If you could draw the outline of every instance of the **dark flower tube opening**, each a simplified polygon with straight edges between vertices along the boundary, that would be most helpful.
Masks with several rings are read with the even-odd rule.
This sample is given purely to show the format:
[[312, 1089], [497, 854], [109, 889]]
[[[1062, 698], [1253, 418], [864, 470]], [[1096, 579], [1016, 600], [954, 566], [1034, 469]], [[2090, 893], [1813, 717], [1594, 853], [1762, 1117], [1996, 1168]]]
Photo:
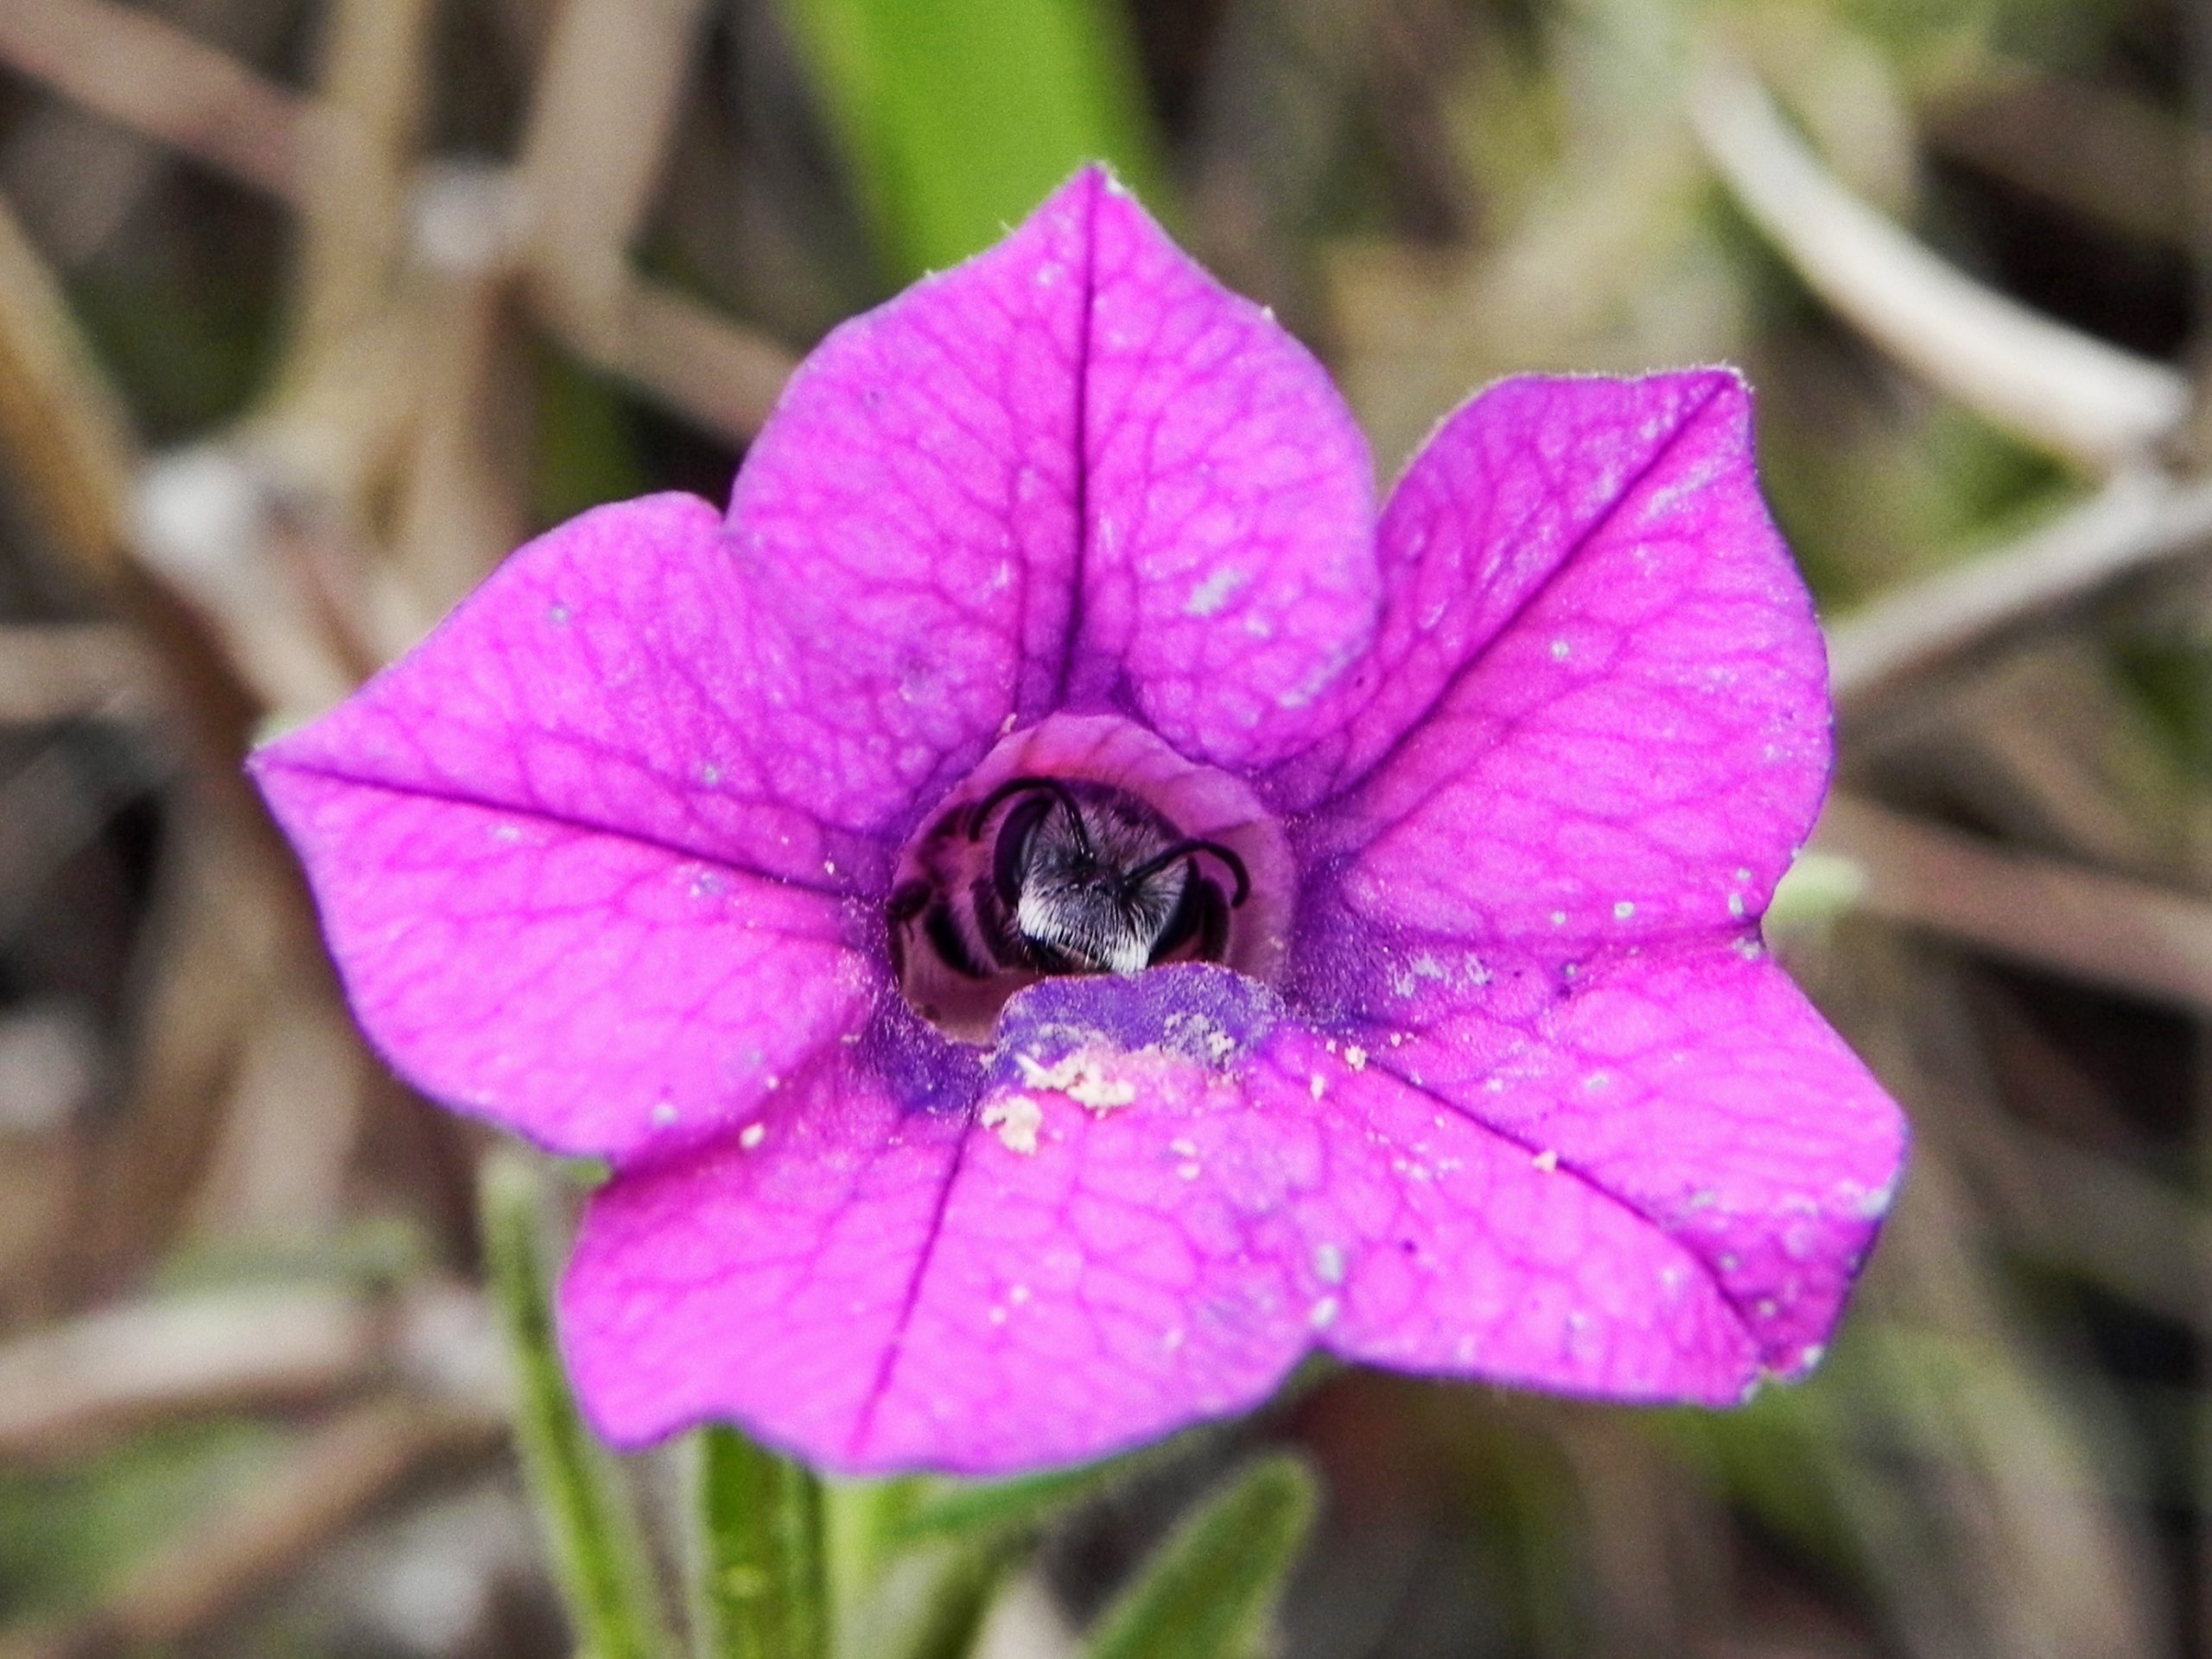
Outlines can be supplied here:
[[1275, 980], [1285, 960], [1294, 901], [1294, 872], [1284, 834], [1245, 783], [1223, 771], [1184, 760], [1152, 733], [1120, 716], [1058, 715], [1003, 740], [938, 804], [903, 850], [885, 916], [888, 952], [904, 997], [925, 1020], [966, 1043], [989, 1043], [1007, 999], [1039, 980], [1065, 975], [1133, 974], [1177, 963], [1217, 963], [1266, 983]]

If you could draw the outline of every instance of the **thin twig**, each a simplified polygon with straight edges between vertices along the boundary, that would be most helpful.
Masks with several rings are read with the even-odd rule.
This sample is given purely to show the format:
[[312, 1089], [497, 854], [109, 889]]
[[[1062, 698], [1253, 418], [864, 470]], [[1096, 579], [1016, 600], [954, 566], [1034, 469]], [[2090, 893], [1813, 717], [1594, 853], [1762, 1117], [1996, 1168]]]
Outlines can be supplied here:
[[178, 1412], [224, 1410], [311, 1398], [365, 1378], [378, 1358], [379, 1322], [366, 1296], [328, 1288], [255, 1288], [113, 1306], [0, 1346], [0, 1459], [48, 1459], [80, 1451], [86, 1443]]
[[0, 60], [107, 118], [170, 146], [257, 188], [289, 200], [299, 197], [311, 117], [308, 103], [147, 10], [105, 0], [19, 0], [0, 7]]
[[642, 225], [658, 178], [697, 41], [704, 0], [565, 0], [556, 16], [537, 86], [518, 171], [531, 217], [532, 263], [541, 281], [554, 288], [607, 286]]
[[36, 724], [73, 718], [142, 715], [154, 704], [154, 668], [147, 652], [130, 631], [110, 624], [0, 626], [0, 726]]
[[137, 449], [121, 400], [110, 388], [68, 311], [60, 289], [11, 213], [0, 204], [0, 442], [20, 469], [21, 479], [67, 552], [103, 586], [118, 575]]
[[335, 0], [326, 16], [320, 99], [322, 140], [313, 148], [307, 189], [301, 201], [300, 273], [294, 291], [296, 360], [310, 361], [356, 333], [387, 300], [405, 241], [407, 199], [419, 137], [435, 9], [431, 0]]
[[0, 1653], [10, 1659], [74, 1659], [172, 1647], [273, 1589], [405, 1480], [435, 1461], [469, 1456], [495, 1445], [502, 1425], [492, 1415], [393, 1396], [355, 1407], [312, 1432], [276, 1470], [207, 1515], [133, 1572], [113, 1598], [86, 1618], [58, 1630], [0, 1637]]
[[2200, 549], [2212, 536], [2212, 480], [2176, 486], [2156, 474], [2127, 471], [2117, 476], [2094, 496], [2007, 549], [1983, 555], [1892, 593], [1832, 626], [1827, 632], [1831, 683], [1837, 705], [1847, 715], [1872, 705], [1917, 677], [2002, 635], [2167, 559]]
[[1943, 261], [1838, 182], [1790, 128], [1763, 87], [1747, 73], [1715, 60], [1699, 75], [1692, 94], [1692, 118], [1707, 151], [1742, 206], [1817, 292], [1910, 368], [2024, 441], [2096, 472], [2107, 471], [2147, 454], [2186, 417], [2191, 401], [2187, 380], [2176, 371], [2074, 331], [1982, 285]]
[[650, 203], [696, 43], [702, 0], [568, 0], [556, 20], [517, 173], [529, 214], [524, 286], [533, 313], [571, 349], [596, 365], [633, 381], [709, 429], [741, 442], [756, 430], [793, 364], [790, 353], [666, 286], [638, 277], [628, 266], [629, 251]]
[[1977, 945], [1997, 955], [2196, 1010], [2212, 1010], [2212, 903], [2146, 883], [2054, 860], [2012, 852], [1978, 837], [1925, 823], [1847, 795], [1831, 796], [1815, 840], [1817, 850], [1850, 859], [1863, 868], [1866, 882], [1858, 899], [1867, 911]]

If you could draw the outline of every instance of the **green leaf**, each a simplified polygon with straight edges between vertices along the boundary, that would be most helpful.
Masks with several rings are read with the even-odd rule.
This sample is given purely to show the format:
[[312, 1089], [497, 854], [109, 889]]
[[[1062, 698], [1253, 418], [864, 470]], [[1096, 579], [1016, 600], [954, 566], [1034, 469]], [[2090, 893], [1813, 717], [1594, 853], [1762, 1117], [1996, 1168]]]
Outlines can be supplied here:
[[1319, 1498], [1316, 1483], [1301, 1460], [1281, 1454], [1259, 1460], [1205, 1501], [1153, 1555], [1101, 1618], [1087, 1652], [1089, 1659], [1245, 1659], [1254, 1649], [1311, 1527]]
[[1158, 144], [1143, 99], [1128, 24], [1113, 0], [964, 0], [958, 5], [920, 5], [911, 0], [785, 0], [785, 12], [854, 169], [891, 276], [902, 280], [953, 264], [995, 241], [1086, 160], [1106, 160], [1157, 207], [1160, 194]]
[[486, 1160], [480, 1186], [481, 1220], [494, 1294], [505, 1327], [514, 1373], [514, 1411], [523, 1462], [582, 1654], [590, 1659], [659, 1659], [669, 1649], [641, 1535], [613, 1461], [581, 1419], [568, 1385], [555, 1338], [544, 1255], [542, 1185], [524, 1155], [504, 1150]]
[[1003, 1554], [979, 1548], [956, 1547], [925, 1550], [907, 1557], [884, 1580], [860, 1642], [851, 1650], [869, 1659], [966, 1659], [975, 1648], [1010, 1564]]
[[944, 1479], [914, 1483], [915, 1491], [882, 1524], [884, 1548], [899, 1551], [938, 1541], [982, 1548], [1007, 1548], [1046, 1527], [1068, 1510], [1154, 1467], [1188, 1453], [1217, 1434], [1212, 1427], [1199, 1427], [1122, 1454], [1071, 1467], [996, 1481]]
[[810, 1469], [760, 1446], [733, 1428], [706, 1427], [696, 1436], [698, 1489], [697, 1590], [702, 1653], [709, 1659], [822, 1659], [829, 1651], [830, 1612], [825, 1577], [823, 1503], [820, 1484]]

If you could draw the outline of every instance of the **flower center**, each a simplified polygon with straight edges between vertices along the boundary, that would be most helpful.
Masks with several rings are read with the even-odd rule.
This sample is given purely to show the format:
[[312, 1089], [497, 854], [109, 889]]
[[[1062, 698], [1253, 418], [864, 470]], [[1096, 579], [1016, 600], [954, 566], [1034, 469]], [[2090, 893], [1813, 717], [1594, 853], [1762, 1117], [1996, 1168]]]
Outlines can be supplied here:
[[1280, 964], [1288, 912], [1290, 863], [1281, 831], [1238, 779], [1184, 760], [1145, 729], [1115, 717], [1058, 715], [1002, 741], [950, 795], [905, 851], [887, 912], [889, 949], [905, 995], [916, 1010], [954, 1037], [988, 1042], [1000, 1010], [1014, 992], [1046, 976], [1086, 974], [1132, 975], [1173, 963], [1220, 963], [1264, 979]]

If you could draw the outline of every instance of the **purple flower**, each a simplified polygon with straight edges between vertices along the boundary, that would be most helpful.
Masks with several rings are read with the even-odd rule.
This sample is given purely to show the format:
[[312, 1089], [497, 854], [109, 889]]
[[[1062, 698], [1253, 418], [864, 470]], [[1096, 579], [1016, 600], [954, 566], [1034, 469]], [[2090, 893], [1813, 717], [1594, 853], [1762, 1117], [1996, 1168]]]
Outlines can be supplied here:
[[422, 647], [328, 716], [260, 752], [257, 775], [306, 861], [355, 1009], [393, 1065], [429, 1094], [615, 1173], [590, 1201], [561, 1298], [565, 1351], [588, 1413], [619, 1443], [726, 1417], [835, 1469], [1001, 1471], [1095, 1455], [1260, 1400], [1309, 1349], [1397, 1368], [1630, 1400], [1727, 1402], [1813, 1365], [1895, 1190], [1905, 1137], [1897, 1109], [1761, 950], [1758, 919], [1821, 800], [1831, 750], [1821, 647], [1807, 596], [1755, 489], [1746, 389], [1730, 371], [1503, 382], [1446, 420], [1376, 518], [1365, 445], [1320, 367], [1261, 309], [1218, 288], [1103, 172], [1084, 171], [998, 247], [836, 331], [798, 372], [739, 476], [729, 512], [665, 495], [594, 511], [526, 546]]

